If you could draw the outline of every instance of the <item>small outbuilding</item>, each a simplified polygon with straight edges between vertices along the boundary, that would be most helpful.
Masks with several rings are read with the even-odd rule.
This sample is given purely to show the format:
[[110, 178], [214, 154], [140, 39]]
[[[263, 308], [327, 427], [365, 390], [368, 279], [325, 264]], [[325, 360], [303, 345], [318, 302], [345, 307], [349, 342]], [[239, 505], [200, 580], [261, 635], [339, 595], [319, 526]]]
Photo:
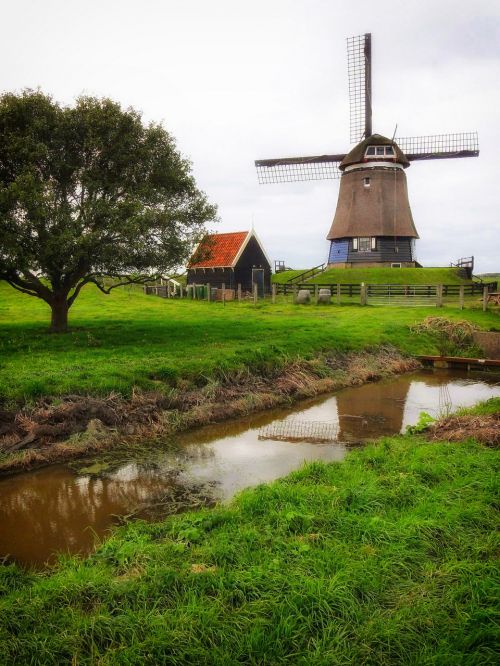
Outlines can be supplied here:
[[242, 291], [251, 291], [254, 283], [258, 286], [259, 296], [270, 291], [271, 277], [271, 263], [256, 233], [252, 230], [236, 232], [209, 234], [201, 241], [190, 260], [187, 270], [187, 285], [204, 285], [209, 284], [214, 288], [220, 289], [224, 283], [226, 289], [236, 290], [240, 283]]

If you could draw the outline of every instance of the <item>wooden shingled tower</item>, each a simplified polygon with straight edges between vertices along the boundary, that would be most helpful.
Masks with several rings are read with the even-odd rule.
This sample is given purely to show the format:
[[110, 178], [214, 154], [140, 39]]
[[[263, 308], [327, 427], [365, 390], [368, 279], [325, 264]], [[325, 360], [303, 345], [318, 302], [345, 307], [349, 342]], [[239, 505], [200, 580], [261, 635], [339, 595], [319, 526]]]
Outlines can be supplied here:
[[259, 160], [255, 162], [260, 184], [340, 178], [339, 196], [336, 211], [327, 238], [330, 242], [328, 265], [338, 267], [365, 266], [394, 266], [411, 267], [416, 265], [415, 242], [418, 236], [409, 204], [405, 170], [413, 161], [477, 156], [479, 152], [477, 132], [390, 139], [372, 132], [371, 33], [347, 39], [350, 110], [350, 141], [357, 144], [347, 153], [329, 154], [312, 156]]

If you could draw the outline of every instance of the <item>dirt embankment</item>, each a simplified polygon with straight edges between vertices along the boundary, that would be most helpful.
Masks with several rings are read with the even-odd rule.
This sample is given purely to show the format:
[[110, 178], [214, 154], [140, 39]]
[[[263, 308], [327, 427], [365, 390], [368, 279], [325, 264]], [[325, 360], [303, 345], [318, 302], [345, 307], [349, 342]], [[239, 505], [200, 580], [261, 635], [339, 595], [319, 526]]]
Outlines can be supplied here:
[[462, 415], [454, 415], [441, 419], [435, 423], [430, 425], [429, 429], [428, 438], [434, 441], [440, 441], [461, 442], [467, 439], [472, 438], [486, 445], [494, 447], [500, 446], [500, 414], [491, 414], [481, 415], [466, 414]]
[[112, 447], [125, 439], [132, 441], [137, 438], [165, 436], [178, 431], [251, 413], [345, 387], [356, 385], [416, 369], [420, 365], [415, 359], [403, 356], [392, 347], [383, 347], [374, 351], [344, 354], [334, 353], [322, 355], [310, 360], [296, 360], [271, 371], [254, 373], [247, 369], [217, 380], [211, 379], [201, 388], [172, 389], [168, 394], [135, 392], [129, 400], [117, 395], [100, 398], [69, 395], [61, 398], [40, 400], [35, 406], [15, 412], [0, 411], [0, 473], [25, 469], [79, 457]]

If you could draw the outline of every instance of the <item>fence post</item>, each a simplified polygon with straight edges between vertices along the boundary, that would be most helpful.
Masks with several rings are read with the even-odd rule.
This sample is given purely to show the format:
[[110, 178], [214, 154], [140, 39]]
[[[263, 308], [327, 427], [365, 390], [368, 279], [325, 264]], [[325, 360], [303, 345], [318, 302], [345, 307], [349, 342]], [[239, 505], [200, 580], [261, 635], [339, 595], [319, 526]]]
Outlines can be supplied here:
[[225, 305], [225, 283], [222, 283], [222, 303], [224, 307]]
[[272, 285], [272, 304], [275, 304], [276, 302], [276, 285], [274, 282]]
[[341, 286], [339, 282], [336, 286], [336, 291], [337, 305], [340, 305], [341, 301]]
[[464, 285], [460, 285], [459, 290], [459, 305], [461, 310], [465, 309], [464, 308]]
[[241, 302], [242, 294], [241, 283], [238, 283], [237, 288], [237, 297], [239, 302]]
[[366, 286], [364, 282], [362, 282], [360, 288], [360, 302], [362, 306], [365, 306], [366, 304]]
[[293, 287], [293, 301], [295, 302], [297, 297], [298, 289], [298, 288], [295, 284]]
[[206, 284], [207, 296], [207, 301], [210, 302], [211, 298], [211, 288], [210, 283], [208, 283]]
[[319, 288], [317, 284], [314, 287], [314, 295], [315, 303], [317, 306], [318, 302], [319, 292]]
[[253, 283], [253, 299], [254, 305], [257, 304], [258, 296], [258, 287], [257, 283]]
[[438, 284], [436, 290], [436, 294], [437, 298], [436, 305], [438, 307], [442, 307], [443, 305], [443, 284]]
[[484, 312], [485, 311], [487, 310], [488, 299], [488, 295], [489, 291], [487, 286], [484, 286], [483, 289], [483, 304], [482, 308]]

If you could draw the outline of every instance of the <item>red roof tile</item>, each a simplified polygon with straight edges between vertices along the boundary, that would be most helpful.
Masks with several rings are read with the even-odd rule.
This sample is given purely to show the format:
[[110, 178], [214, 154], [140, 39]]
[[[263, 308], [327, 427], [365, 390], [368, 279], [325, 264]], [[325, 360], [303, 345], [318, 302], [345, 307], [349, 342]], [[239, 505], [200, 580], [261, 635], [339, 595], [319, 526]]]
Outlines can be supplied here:
[[[248, 235], [248, 231], [225, 233], [207, 235], [202, 241], [191, 258], [188, 268], [204, 268], [227, 267], [232, 266], [235, 258]], [[196, 257], [200, 257], [199, 261]]]

